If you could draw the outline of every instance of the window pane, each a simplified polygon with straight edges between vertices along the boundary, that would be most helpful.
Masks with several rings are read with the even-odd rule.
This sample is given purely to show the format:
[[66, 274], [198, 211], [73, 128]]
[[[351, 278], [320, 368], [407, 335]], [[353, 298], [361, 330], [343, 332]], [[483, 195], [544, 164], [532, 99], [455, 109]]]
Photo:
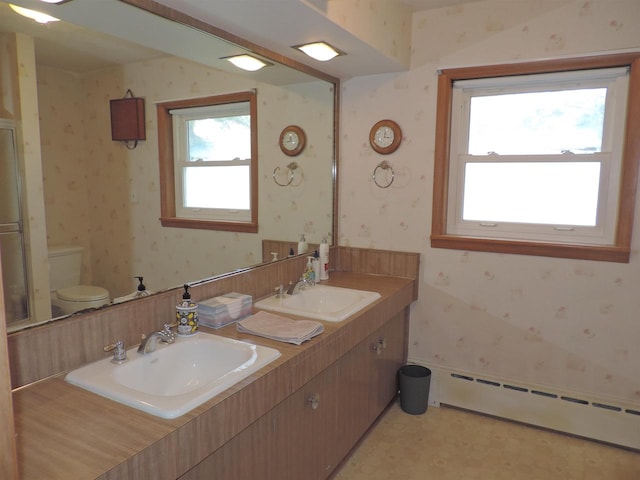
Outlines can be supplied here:
[[587, 226], [596, 226], [596, 220], [601, 163], [595, 162], [579, 162], [477, 163], [466, 163], [463, 206], [463, 220], [493, 222], [533, 223], [538, 224]]
[[503, 155], [534, 154], [558, 154], [565, 150], [575, 153], [592, 153], [601, 151], [607, 88], [586, 89], [523, 93], [472, 97], [470, 107], [470, 120], [468, 153], [472, 155], [485, 155], [492, 151]]
[[249, 115], [236, 116], [190, 120], [187, 122], [188, 136], [189, 161], [228, 161], [236, 158], [243, 159], [251, 159], [251, 132]]
[[184, 172], [184, 208], [208, 208], [250, 210], [250, 169], [248, 165], [238, 166], [194, 167], [185, 167]]

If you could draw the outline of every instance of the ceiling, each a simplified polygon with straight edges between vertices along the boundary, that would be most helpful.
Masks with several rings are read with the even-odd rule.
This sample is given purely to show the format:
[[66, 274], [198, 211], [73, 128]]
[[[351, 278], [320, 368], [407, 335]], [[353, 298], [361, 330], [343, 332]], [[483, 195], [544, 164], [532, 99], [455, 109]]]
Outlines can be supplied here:
[[[387, 56], [372, 46], [327, 18], [324, 13], [328, 0], [155, 0], [160, 3], [233, 33], [240, 37], [341, 79], [373, 74], [398, 72], [409, 68], [398, 60]], [[348, 54], [326, 62], [321, 62], [311, 59], [290, 46], [321, 39], [332, 44]], [[477, 1], [479, 0], [384, 0], [388, 1], [398, 1], [409, 8], [409, 13], [427, 9], [439, 8]]]
[[[253, 43], [339, 78], [403, 71], [409, 68], [395, 59], [384, 55], [375, 48], [328, 19], [319, 7], [330, 0], [155, 0], [158, 2], [232, 33]], [[14, 14], [3, 0], [0, 4], [0, 31], [21, 31], [35, 38], [37, 62], [77, 72], [92, 70], [116, 63], [128, 63], [164, 56], [167, 52], [187, 58], [194, 50], [205, 51], [217, 61], [223, 55], [210, 49], [211, 37], [206, 38], [207, 48], [179, 48], [176, 31], [153, 28], [139, 28], [133, 42], [114, 38], [126, 23], [134, 24], [136, 15], [122, 15], [107, 22], [98, 12], [105, 2], [101, 0], [74, 0], [61, 5], [51, 5], [32, 0], [12, 0], [16, 4], [51, 12], [84, 10], [82, 22], [89, 30], [64, 21], [42, 25]], [[291, 46], [320, 39], [327, 41], [348, 53], [329, 62], [318, 62], [291, 48]], [[409, 8], [409, 12], [455, 5], [479, 0], [399, 0]], [[222, 42], [219, 47], [229, 53], [230, 44]], [[158, 48], [164, 42], [168, 48]], [[132, 7], [122, 4], [124, 9]], [[223, 69], [234, 68], [224, 65]]]

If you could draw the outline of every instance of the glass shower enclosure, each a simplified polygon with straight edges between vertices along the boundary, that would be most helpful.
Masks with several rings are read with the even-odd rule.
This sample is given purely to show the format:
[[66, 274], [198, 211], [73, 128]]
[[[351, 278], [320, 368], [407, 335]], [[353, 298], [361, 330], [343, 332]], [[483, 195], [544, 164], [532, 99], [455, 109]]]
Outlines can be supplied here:
[[21, 203], [20, 172], [18, 165], [18, 158], [15, 129], [12, 121], [0, 120], [0, 248], [7, 326], [25, 320], [29, 318], [27, 279], [26, 275], [24, 239]]

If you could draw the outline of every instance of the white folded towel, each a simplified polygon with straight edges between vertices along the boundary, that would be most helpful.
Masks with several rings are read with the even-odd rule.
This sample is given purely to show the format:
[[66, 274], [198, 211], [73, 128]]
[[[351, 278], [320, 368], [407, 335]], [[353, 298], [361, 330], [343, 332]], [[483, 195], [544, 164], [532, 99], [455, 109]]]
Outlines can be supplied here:
[[238, 332], [248, 333], [275, 340], [299, 345], [308, 340], [318, 335], [324, 331], [324, 327], [322, 323], [310, 320], [293, 320], [263, 311], [259, 312], [240, 321], [236, 324]]
[[243, 298], [233, 298], [222, 296], [214, 298], [219, 302], [225, 304], [229, 313], [229, 314], [232, 319], [236, 319], [240, 314], [243, 304]]

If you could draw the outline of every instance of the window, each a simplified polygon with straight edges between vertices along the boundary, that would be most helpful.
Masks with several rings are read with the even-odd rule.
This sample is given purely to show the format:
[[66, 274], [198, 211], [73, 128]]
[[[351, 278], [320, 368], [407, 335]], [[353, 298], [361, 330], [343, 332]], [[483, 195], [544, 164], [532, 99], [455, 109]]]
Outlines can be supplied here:
[[158, 112], [161, 182], [161, 221], [164, 226], [224, 230], [244, 232], [257, 232], [257, 145], [255, 92], [248, 92], [197, 99], [163, 103], [157, 105]]
[[434, 247], [628, 262], [638, 163], [638, 140], [625, 134], [640, 121], [640, 100], [630, 87], [639, 77], [637, 55], [618, 55], [583, 59], [446, 70], [442, 72], [439, 80], [434, 187], [434, 208], [431, 240]]

